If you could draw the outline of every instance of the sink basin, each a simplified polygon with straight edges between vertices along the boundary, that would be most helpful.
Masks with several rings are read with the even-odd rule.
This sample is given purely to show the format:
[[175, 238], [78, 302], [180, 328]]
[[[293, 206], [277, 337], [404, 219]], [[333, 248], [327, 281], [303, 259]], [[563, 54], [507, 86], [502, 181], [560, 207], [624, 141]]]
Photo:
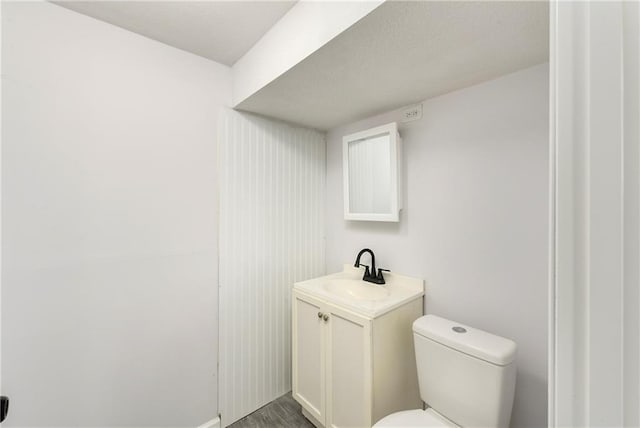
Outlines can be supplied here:
[[335, 279], [327, 281], [323, 284], [323, 288], [328, 292], [335, 295], [348, 298], [360, 300], [367, 300], [374, 301], [383, 300], [389, 297], [390, 293], [384, 286], [374, 285], [361, 280], [343, 279]]
[[361, 279], [364, 273], [364, 268], [356, 268], [351, 265], [345, 265], [343, 271], [295, 283], [294, 292], [306, 294], [312, 297], [336, 306], [343, 307], [357, 314], [373, 319], [397, 307], [415, 299], [420, 298], [424, 295], [424, 284], [423, 280], [400, 275], [394, 272], [388, 272], [384, 274], [386, 285], [379, 285], [366, 282]]

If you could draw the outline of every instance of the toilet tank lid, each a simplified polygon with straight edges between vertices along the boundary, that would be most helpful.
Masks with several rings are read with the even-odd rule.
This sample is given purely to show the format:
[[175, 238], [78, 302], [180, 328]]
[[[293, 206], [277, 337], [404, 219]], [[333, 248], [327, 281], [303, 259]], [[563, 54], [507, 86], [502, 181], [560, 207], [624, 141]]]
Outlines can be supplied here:
[[433, 315], [426, 315], [417, 319], [413, 324], [413, 331], [417, 334], [464, 353], [497, 365], [504, 366], [514, 362], [517, 346], [514, 341], [477, 329]]

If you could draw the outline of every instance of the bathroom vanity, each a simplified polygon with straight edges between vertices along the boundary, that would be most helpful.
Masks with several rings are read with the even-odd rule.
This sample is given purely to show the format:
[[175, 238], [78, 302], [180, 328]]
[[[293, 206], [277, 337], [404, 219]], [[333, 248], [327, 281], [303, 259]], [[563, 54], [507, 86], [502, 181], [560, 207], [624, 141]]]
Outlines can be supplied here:
[[377, 285], [362, 281], [363, 269], [346, 265], [342, 272], [294, 284], [292, 304], [292, 381], [293, 397], [301, 404], [303, 414], [318, 427], [369, 427], [384, 416], [397, 411], [422, 407], [418, 386], [411, 324], [423, 314], [424, 285], [422, 280], [389, 273], [385, 273], [386, 285]]

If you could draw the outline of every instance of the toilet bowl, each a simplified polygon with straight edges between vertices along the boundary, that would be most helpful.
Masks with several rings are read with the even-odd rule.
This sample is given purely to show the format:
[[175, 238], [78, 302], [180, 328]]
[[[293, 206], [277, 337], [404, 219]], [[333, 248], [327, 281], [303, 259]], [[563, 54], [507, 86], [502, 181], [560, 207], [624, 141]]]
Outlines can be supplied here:
[[413, 327], [415, 351], [419, 385], [421, 398], [429, 407], [425, 410], [419, 409], [402, 411], [388, 415], [377, 422], [374, 427], [378, 428], [405, 427], [450, 427], [463, 426], [508, 427], [510, 419], [515, 387], [516, 373], [515, 357], [517, 346], [513, 341], [433, 315], [427, 315], [415, 321]]
[[396, 428], [413, 427], [458, 427], [458, 426], [440, 415], [432, 409], [423, 410], [419, 409], [409, 410], [394, 413], [385, 417], [376, 423], [374, 427]]

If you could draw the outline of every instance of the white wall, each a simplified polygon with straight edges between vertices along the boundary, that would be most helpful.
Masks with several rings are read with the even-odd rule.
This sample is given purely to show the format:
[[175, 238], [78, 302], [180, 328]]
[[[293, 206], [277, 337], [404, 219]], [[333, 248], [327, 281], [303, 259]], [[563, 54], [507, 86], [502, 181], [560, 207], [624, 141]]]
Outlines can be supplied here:
[[399, 110], [331, 130], [327, 138], [327, 272], [338, 271], [343, 263], [352, 263], [359, 248], [370, 247], [375, 251], [378, 266], [409, 275], [424, 278], [426, 283], [426, 311], [456, 320], [515, 340], [519, 344], [517, 384], [512, 426], [545, 426], [547, 422], [547, 323], [548, 113], [548, 64], [543, 64], [424, 102], [424, 115], [421, 120], [400, 125], [404, 154], [404, 206], [399, 223], [349, 222], [342, 218], [342, 135], [401, 119]]
[[224, 427], [291, 390], [291, 290], [294, 282], [323, 275], [325, 266], [324, 240], [325, 150], [324, 134], [251, 115], [229, 110], [223, 115], [220, 130], [220, 411]]
[[220, 107], [230, 104], [230, 68], [175, 49], [49, 3], [3, 3], [2, 30], [2, 191], [3, 265], [2, 288], [2, 393], [11, 396], [11, 411], [5, 426], [197, 426], [217, 415], [217, 339], [216, 120]]

